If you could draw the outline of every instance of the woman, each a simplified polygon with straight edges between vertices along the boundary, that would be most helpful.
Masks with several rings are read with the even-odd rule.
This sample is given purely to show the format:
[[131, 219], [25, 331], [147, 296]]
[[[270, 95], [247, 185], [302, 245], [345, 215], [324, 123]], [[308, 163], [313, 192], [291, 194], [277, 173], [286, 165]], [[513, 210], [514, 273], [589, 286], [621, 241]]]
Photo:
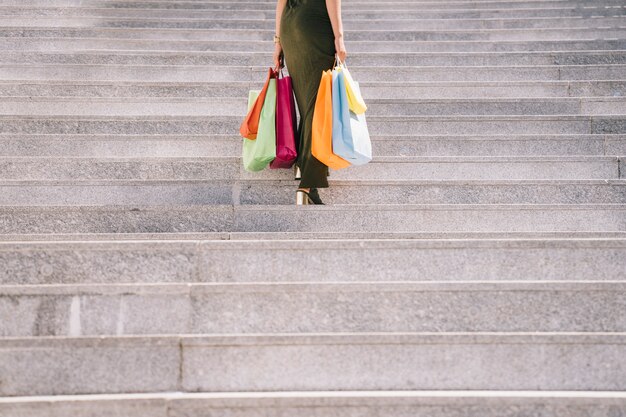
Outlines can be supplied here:
[[341, 15], [341, 0], [278, 0], [276, 11], [276, 34], [274, 38], [275, 47], [273, 59], [275, 68], [284, 66], [283, 57], [287, 65], [292, 82], [300, 117], [298, 128], [298, 157], [296, 164], [301, 174], [299, 187], [296, 193], [296, 204], [323, 204], [316, 189], [328, 187], [328, 168], [311, 155], [311, 139], [313, 112], [322, 72], [332, 68], [336, 55], [343, 62], [347, 54], [344, 42]]

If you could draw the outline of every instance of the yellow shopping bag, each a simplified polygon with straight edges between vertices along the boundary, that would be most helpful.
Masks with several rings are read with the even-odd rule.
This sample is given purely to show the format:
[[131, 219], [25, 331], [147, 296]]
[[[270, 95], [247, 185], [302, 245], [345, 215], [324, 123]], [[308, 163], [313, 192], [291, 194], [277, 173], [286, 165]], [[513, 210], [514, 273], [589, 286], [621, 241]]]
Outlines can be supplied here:
[[345, 63], [342, 63], [342, 70], [346, 83], [346, 90], [348, 99], [349, 109], [356, 114], [363, 114], [368, 109], [364, 101], [359, 88], [353, 79], [348, 69], [345, 65]]

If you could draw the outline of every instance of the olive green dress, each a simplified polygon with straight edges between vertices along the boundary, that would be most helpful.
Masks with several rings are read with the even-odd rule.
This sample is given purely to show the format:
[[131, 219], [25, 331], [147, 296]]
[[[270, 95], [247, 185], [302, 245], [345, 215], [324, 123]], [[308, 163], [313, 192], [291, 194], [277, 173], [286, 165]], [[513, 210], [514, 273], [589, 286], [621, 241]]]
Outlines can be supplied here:
[[300, 188], [328, 188], [328, 167], [311, 155], [312, 120], [314, 108], [322, 72], [332, 68], [335, 56], [334, 36], [329, 16], [327, 10], [325, 0], [288, 0], [281, 18], [279, 35], [284, 57], [284, 62], [292, 79], [293, 88], [300, 116], [298, 127], [298, 156], [296, 164], [301, 170]]

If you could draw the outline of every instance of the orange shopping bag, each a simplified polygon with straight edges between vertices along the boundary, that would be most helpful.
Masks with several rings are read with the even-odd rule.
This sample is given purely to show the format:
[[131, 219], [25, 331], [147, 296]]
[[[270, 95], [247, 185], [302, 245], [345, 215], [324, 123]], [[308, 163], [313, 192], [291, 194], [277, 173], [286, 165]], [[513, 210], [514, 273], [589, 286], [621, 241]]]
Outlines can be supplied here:
[[265, 99], [270, 79], [276, 78], [276, 74], [272, 68], [270, 68], [267, 79], [262, 89], [253, 105], [249, 110], [245, 118], [240, 127], [240, 133], [242, 137], [252, 140], [256, 139], [258, 130], [260, 115]]
[[323, 71], [318, 91], [314, 109], [312, 128], [312, 135], [311, 152], [314, 157], [327, 166], [336, 170], [345, 168], [351, 165], [348, 161], [334, 154], [332, 150], [332, 122], [333, 118], [332, 105], [332, 74], [331, 70]]

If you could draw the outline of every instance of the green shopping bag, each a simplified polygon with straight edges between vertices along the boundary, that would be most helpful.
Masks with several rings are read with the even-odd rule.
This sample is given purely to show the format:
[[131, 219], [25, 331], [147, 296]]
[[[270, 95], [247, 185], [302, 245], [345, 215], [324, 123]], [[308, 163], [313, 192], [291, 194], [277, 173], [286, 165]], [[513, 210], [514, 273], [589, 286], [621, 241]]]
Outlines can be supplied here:
[[[262, 170], [274, 160], [276, 156], [276, 130], [275, 126], [276, 106], [276, 79], [272, 78], [269, 82], [264, 103], [260, 114], [259, 125], [257, 135], [255, 141], [243, 137], [243, 146], [242, 155], [244, 168], [248, 171], [254, 172]], [[250, 109], [260, 92], [259, 90], [253, 90], [249, 92], [248, 106], [248, 110]]]

